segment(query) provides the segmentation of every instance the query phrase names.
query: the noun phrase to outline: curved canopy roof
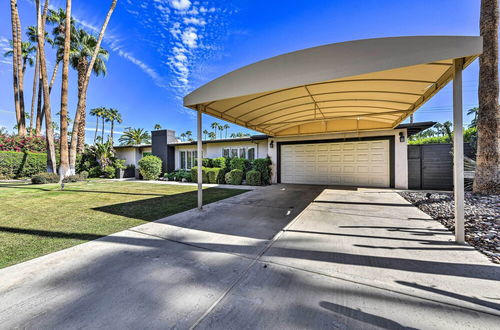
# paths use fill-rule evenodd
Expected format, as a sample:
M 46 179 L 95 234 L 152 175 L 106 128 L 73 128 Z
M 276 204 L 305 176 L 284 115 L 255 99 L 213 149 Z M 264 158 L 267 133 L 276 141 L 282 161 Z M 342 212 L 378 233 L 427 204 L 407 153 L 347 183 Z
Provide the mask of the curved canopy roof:
M 214 80 L 195 90 L 184 98 L 185 106 L 242 126 L 274 136 L 296 135 L 367 130 L 389 129 L 395 127 L 423 104 L 453 78 L 453 59 L 463 59 L 463 67 L 471 63 L 482 51 L 482 37 L 444 36 L 415 36 L 359 40 L 326 45 L 302 50 L 274 57 L 243 67 Z

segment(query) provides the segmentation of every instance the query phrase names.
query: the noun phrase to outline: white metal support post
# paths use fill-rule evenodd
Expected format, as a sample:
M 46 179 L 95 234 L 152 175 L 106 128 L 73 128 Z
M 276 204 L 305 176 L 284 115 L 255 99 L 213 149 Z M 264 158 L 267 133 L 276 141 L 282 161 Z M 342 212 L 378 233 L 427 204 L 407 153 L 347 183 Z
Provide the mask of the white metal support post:
M 462 79 L 463 59 L 454 59 L 453 101 L 453 125 L 454 129 L 453 144 L 454 168 L 454 186 L 455 218 L 455 239 L 457 243 L 462 244 L 465 242 L 464 222 L 464 182 L 463 129 L 463 116 L 462 93 Z
M 199 107 L 197 110 L 197 171 L 198 193 L 198 209 L 202 209 L 203 204 L 202 179 L 202 123 L 202 113 Z

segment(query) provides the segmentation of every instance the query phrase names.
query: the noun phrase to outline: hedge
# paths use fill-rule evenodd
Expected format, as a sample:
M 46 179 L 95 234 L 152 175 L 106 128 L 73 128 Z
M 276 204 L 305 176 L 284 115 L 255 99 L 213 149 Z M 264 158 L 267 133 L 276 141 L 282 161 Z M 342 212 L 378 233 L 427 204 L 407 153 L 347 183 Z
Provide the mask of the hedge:
M 264 184 L 270 184 L 271 178 L 271 171 L 270 164 L 271 166 L 271 161 L 269 157 L 265 158 L 259 158 L 254 160 L 253 163 L 253 170 L 259 171 L 261 174 L 261 183 Z
M 31 177 L 31 182 L 34 184 L 41 184 L 54 183 L 58 183 L 60 179 L 59 175 L 55 173 L 51 173 L 44 172 L 37 174 L 36 174 Z
M 196 183 L 197 182 L 197 166 L 191 168 L 191 181 Z M 202 183 L 208 183 L 208 181 L 207 172 L 208 168 L 202 167 Z
M 251 170 L 246 173 L 246 184 L 254 186 L 261 185 L 261 174 L 259 171 L 255 170 Z
M 223 174 L 223 170 L 220 168 L 209 168 L 205 171 L 207 171 L 207 177 L 208 183 L 215 184 L 219 183 L 223 183 L 222 174 Z
M 235 169 L 225 174 L 225 182 L 228 184 L 236 185 L 240 185 L 242 183 L 243 175 L 243 171 L 239 169 Z
M 233 170 L 237 169 L 242 171 L 245 172 L 249 169 L 250 165 L 250 163 L 248 159 L 242 158 L 234 157 L 236 158 L 232 158 L 230 162 L 230 169 Z
M 8 151 L 0 151 L 0 177 L 15 178 L 26 177 L 30 177 L 41 172 L 45 172 L 47 167 L 47 157 L 45 153 L 18 152 Z
M 158 179 L 161 173 L 162 167 L 162 160 L 158 157 L 151 155 L 149 155 L 144 157 L 138 162 L 140 174 L 142 175 L 145 180 L 154 180 Z M 105 175 L 111 174 L 111 169 L 108 171 L 105 167 Z M 114 175 L 115 168 L 112 169 Z

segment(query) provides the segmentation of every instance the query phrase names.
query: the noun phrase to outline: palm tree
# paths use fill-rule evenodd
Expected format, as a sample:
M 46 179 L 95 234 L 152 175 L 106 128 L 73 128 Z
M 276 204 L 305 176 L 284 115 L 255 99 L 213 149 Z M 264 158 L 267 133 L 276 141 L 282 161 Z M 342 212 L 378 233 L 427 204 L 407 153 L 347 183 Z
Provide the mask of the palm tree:
M 220 139 L 222 139 L 223 125 L 219 124 L 218 125 L 217 129 L 219 130 L 220 134 Z
M 34 65 L 34 61 L 33 54 L 36 53 L 36 47 L 29 41 L 24 41 L 21 46 L 22 68 L 23 75 L 25 73 L 27 65 L 31 67 Z M 14 48 L 13 50 L 14 45 L 12 40 L 9 40 L 10 46 L 13 48 L 4 53 L 4 57 L 13 57 L 14 53 Z
M 189 130 L 185 132 L 186 137 L 188 141 L 193 141 L 192 136 L 192 131 L 189 131 Z
M 79 125 L 82 120 L 81 116 L 85 117 L 85 103 L 87 90 L 91 74 L 96 69 L 94 69 L 96 61 L 103 56 L 102 51 L 101 44 L 108 24 L 112 14 L 116 8 L 117 0 L 112 0 L 111 4 L 102 26 L 96 42 L 93 48 L 93 53 L 91 54 L 90 61 L 87 66 L 87 70 L 82 80 L 82 92 L 79 96 L 78 100 L 77 109 L 75 116 L 70 147 L 70 166 L 73 170 L 76 165 L 78 141 L 78 136 L 79 130 L 81 130 L 83 139 L 80 137 L 80 142 L 84 145 L 85 120 L 83 120 L 83 125 Z
M 216 133 L 214 132 L 210 132 L 209 131 L 208 136 L 210 140 L 215 140 L 216 138 Z
M 223 128 L 225 131 L 225 138 L 227 139 L 228 128 L 229 130 L 230 126 L 227 124 L 225 124 L 224 123 Z
M 483 52 L 479 59 L 479 87 L 478 91 L 479 101 L 479 111 L 477 119 L 477 131 L 478 137 L 477 148 L 477 167 L 475 173 L 474 186 L 473 190 L 477 193 L 490 194 L 500 193 L 500 141 L 499 134 L 500 126 L 499 81 L 498 55 L 499 0 L 481 0 L 480 27 L 480 34 L 483 38 Z
M 43 109 L 46 125 L 47 156 L 47 168 L 49 172 L 55 172 L 57 167 L 53 132 L 52 125 L 49 84 L 48 85 L 45 46 L 45 20 L 48 8 L 48 0 L 46 0 L 44 6 L 43 15 L 40 4 L 40 0 L 36 0 L 37 22 L 37 38 L 40 66 L 40 72 L 43 91 L 43 99 L 44 97 Z
M 101 107 L 97 108 L 91 109 L 90 114 L 91 116 L 95 116 L 96 118 L 96 123 L 94 139 L 94 144 L 96 143 L 98 131 L 99 123 L 99 119 L 103 114 L 103 112 L 105 108 Z
M 74 37 L 72 34 L 70 57 L 70 64 L 78 72 L 78 91 L 79 107 L 77 110 L 79 113 L 78 123 L 76 119 L 74 124 L 78 126 L 73 128 L 77 135 L 77 153 L 81 153 L 84 147 L 85 139 L 86 111 L 86 87 L 84 86 L 85 76 L 90 63 L 90 59 L 96 47 L 97 41 L 93 35 L 89 34 L 83 29 L 75 30 Z M 107 69 L 105 63 L 109 55 L 107 51 L 101 48 L 100 48 L 92 70 L 96 76 L 105 75 Z
M 103 108 L 102 111 L 101 115 L 102 121 L 101 141 L 104 141 L 105 126 L 105 122 L 109 122 L 109 118 L 111 117 L 110 110 L 109 108 Z
M 24 99 L 23 82 L 24 80 L 22 68 L 22 51 L 21 26 L 17 4 L 17 0 L 10 0 L 11 14 L 12 39 L 13 51 L 13 77 L 14 99 L 16 118 L 18 129 L 18 134 L 22 136 L 26 135 L 26 131 L 24 111 Z
M 111 144 L 113 143 L 114 133 L 114 123 L 116 122 L 120 124 L 123 122 L 122 119 L 121 115 L 117 109 L 109 109 L 108 111 L 108 115 L 106 119 L 107 122 L 111 122 L 111 133 L 110 137 Z
M 154 130 L 161 130 L 161 128 L 162 128 L 160 124 L 155 124 L 154 126 Z
M 210 127 L 211 125 L 211 128 L 214 130 L 215 136 L 218 129 L 219 125 L 219 123 L 218 122 L 215 122 L 211 123 Z
M 450 142 L 454 141 L 453 140 L 452 131 L 452 123 L 449 121 L 447 121 L 442 124 L 443 130 L 448 137 Z
M 126 128 L 123 134 L 119 139 L 120 144 L 123 145 L 136 145 L 147 144 L 151 143 L 151 135 L 145 130 L 141 128 L 137 129 L 136 129 L 130 127 Z
M 186 137 L 186 135 L 184 132 L 180 134 L 181 140 L 184 141 Z
M 203 130 L 203 131 L 204 138 L 202 139 L 206 140 L 208 134 L 209 134 L 208 130 L 204 129 L 206 130 Z
M 468 116 L 472 115 L 474 116 L 469 125 L 469 128 L 476 127 L 477 125 L 477 118 L 479 110 L 479 108 L 477 107 L 475 107 L 468 110 L 467 113 Z
M 68 88 L 69 64 L 71 40 L 71 28 L 64 28 L 64 34 L 63 53 L 62 60 L 63 64 L 61 84 L 61 100 L 60 123 L 61 128 L 60 131 L 60 168 L 59 173 L 61 182 L 66 177 L 72 174 L 70 170 L 69 161 L 68 138 Z M 63 26 L 67 27 L 71 24 L 70 20 L 71 14 L 71 7 L 72 3 L 71 0 L 66 0 L 66 9 L 65 22 Z

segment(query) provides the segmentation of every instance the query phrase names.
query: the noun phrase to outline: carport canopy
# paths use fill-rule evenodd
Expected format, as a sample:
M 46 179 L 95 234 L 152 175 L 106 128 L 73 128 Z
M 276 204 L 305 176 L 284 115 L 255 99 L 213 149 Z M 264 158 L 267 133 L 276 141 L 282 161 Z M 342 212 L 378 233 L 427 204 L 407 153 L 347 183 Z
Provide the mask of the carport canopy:
M 463 242 L 463 197 L 462 70 L 476 59 L 482 52 L 482 38 L 471 36 L 412 36 L 358 40 L 325 45 L 276 56 L 238 69 L 209 82 L 184 97 L 184 106 L 198 111 L 198 162 L 201 163 L 201 114 L 203 113 L 273 136 L 293 136 L 332 133 L 385 130 L 394 128 L 412 114 L 450 81 L 455 78 L 453 93 L 455 136 L 454 168 L 457 241 Z M 198 170 L 199 183 L 198 204 L 201 209 L 201 166 Z
M 395 127 L 427 101 L 453 78 L 453 59 L 462 58 L 464 67 L 471 63 L 482 51 L 482 37 L 443 36 L 415 36 L 359 40 L 332 44 L 302 50 L 270 58 L 238 69 L 212 81 L 195 90 L 184 98 L 185 106 L 224 120 L 273 136 L 281 136 L 337 132 L 390 129 Z

